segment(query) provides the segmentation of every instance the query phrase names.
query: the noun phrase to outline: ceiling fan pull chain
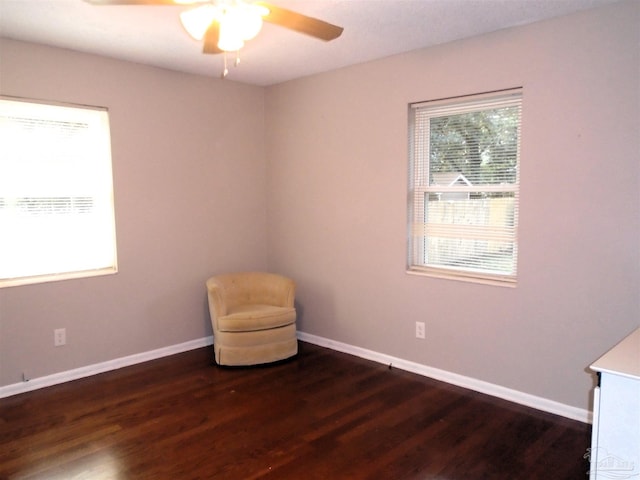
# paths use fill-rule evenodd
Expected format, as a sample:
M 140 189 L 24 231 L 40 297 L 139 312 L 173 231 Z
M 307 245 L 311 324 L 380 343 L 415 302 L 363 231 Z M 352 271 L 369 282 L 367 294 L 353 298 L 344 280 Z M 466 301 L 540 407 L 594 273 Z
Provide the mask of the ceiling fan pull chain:
M 235 60 L 234 65 L 235 66 L 237 67 L 240 63 L 240 52 L 238 49 L 236 52 L 236 56 Z
M 228 72 L 227 61 L 227 51 L 223 52 L 224 64 L 224 68 L 221 77 L 223 79 L 228 75 L 229 71 Z

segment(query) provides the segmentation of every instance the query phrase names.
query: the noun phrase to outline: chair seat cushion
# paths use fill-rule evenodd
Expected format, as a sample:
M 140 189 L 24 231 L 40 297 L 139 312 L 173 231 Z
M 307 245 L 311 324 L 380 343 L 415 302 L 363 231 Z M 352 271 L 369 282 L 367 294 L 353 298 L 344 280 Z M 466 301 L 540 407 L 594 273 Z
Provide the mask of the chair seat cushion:
M 255 305 L 242 305 L 231 308 L 226 316 L 222 316 L 218 318 L 218 326 L 221 331 L 233 332 L 263 330 L 275 328 L 292 324 L 296 322 L 296 313 L 295 308 L 287 307 L 281 307 L 269 305 L 253 304 Z

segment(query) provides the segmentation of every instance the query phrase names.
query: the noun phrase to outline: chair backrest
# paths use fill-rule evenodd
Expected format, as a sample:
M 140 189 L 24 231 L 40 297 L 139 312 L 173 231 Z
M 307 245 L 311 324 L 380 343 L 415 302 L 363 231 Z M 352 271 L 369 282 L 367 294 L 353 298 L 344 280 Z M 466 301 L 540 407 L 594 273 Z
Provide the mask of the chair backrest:
M 290 279 L 281 275 L 262 272 L 241 272 L 213 276 L 207 283 L 208 287 L 217 286 L 224 301 L 227 309 L 240 305 L 259 304 L 294 307 L 295 283 Z

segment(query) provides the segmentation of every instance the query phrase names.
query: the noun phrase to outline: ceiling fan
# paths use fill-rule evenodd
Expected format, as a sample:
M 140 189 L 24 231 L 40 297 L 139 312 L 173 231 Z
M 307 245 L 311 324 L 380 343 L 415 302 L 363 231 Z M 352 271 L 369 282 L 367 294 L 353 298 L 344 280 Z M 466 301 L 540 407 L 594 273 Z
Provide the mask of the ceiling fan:
M 245 42 L 255 37 L 259 32 L 264 21 L 326 41 L 334 40 L 342 34 L 343 28 L 318 19 L 260 1 L 242 0 L 84 0 L 92 5 L 155 5 L 194 6 L 180 14 L 180 20 L 187 33 L 197 40 L 204 40 L 203 53 L 208 54 L 224 53 L 224 63 L 223 78 L 228 74 L 226 52 L 236 52 L 235 66 L 239 63 L 239 50 L 243 47 Z

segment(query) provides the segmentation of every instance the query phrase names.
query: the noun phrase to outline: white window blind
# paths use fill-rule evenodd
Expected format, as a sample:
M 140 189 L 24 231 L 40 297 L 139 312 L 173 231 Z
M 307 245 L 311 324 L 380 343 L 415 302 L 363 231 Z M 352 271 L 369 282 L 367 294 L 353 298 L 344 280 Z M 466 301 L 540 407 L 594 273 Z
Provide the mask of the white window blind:
M 116 249 L 109 122 L 107 109 L 38 103 L 2 97 L 0 105 L 0 287 L 83 276 L 101 275 L 116 272 Z
M 502 284 L 515 284 L 517 276 L 520 126 L 521 122 L 521 91 L 518 89 L 489 94 L 450 100 L 414 104 L 410 107 L 408 272 L 453 278 L 473 280 Z

